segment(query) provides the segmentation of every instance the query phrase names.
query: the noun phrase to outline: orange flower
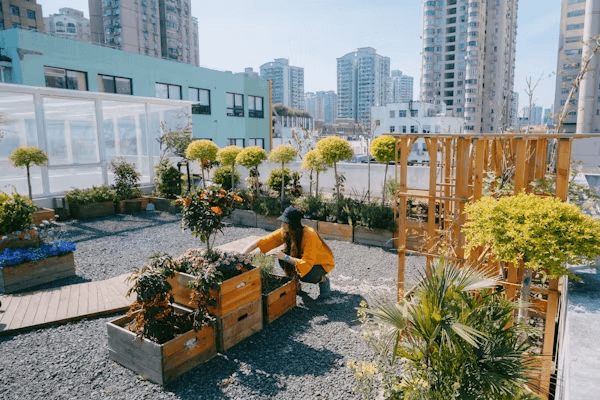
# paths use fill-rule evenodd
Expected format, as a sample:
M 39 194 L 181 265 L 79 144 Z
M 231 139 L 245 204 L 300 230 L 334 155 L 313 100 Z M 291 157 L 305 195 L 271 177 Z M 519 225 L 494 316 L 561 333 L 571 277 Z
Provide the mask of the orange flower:
M 176 200 L 176 203 L 180 205 L 183 204 L 183 199 L 180 198 Z
M 233 199 L 237 201 L 238 202 L 243 202 L 243 200 L 240 196 L 233 194 L 232 195 Z
M 200 197 L 201 199 L 205 199 L 206 197 L 206 192 L 202 192 Z
M 222 214 L 222 212 L 221 208 L 217 206 L 213 206 L 212 208 L 211 206 L 211 212 L 212 210 L 215 214 L 220 215 Z
M 217 194 L 218 199 L 219 198 L 223 198 L 224 196 L 224 194 L 220 192 L 218 193 Z
M 187 206 L 188 206 L 192 203 L 192 199 L 190 197 L 186 197 L 184 201 L 184 205 Z

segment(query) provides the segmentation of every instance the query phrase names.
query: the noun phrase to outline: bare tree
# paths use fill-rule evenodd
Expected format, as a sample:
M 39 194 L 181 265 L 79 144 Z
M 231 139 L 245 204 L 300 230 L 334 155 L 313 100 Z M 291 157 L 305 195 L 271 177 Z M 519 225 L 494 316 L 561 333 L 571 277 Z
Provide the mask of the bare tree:
M 529 105 L 528 122 L 527 129 L 527 133 L 530 133 L 533 106 L 536 104 L 533 98 L 534 93 L 542 78 L 544 73 L 542 72 L 537 80 L 534 85 L 532 76 L 527 77 L 526 80 L 527 89 L 525 89 L 525 92 L 528 97 Z

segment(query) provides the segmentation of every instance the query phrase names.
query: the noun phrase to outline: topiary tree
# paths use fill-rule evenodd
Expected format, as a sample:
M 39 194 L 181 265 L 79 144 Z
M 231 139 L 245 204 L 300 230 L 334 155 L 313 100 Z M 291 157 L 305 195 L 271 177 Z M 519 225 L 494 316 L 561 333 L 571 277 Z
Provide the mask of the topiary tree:
M 564 202 L 554 197 L 540 197 L 533 194 L 520 194 L 515 196 L 501 197 L 498 201 L 491 197 L 484 197 L 478 201 L 465 207 L 469 222 L 462 229 L 466 233 L 467 253 L 475 247 L 491 244 L 491 250 L 499 261 L 520 265 L 524 268 L 521 295 L 521 301 L 528 302 L 532 271 L 541 270 L 551 278 L 557 278 L 566 275 L 578 280 L 565 266 L 566 264 L 591 263 L 600 253 L 600 221 L 583 214 L 578 207 Z M 527 316 L 525 308 L 519 317 L 525 320 Z
M 290 169 L 286 167 L 283 170 L 283 174 L 281 169 L 275 169 L 271 170 L 268 178 L 265 183 L 268 188 L 276 192 L 280 190 L 282 183 L 282 177 L 284 186 L 289 186 L 292 182 L 292 174 Z
M 327 170 L 327 164 L 318 149 L 313 149 L 305 154 L 302 164 L 302 169 L 310 171 L 311 175 L 310 178 L 312 186 L 312 172 L 315 171 L 316 173 L 316 185 L 315 196 L 318 197 L 319 181 L 319 173 Z M 309 189 L 309 194 L 312 194 L 312 187 Z
M 267 159 L 267 155 L 264 149 L 260 147 L 256 146 L 251 146 L 243 149 L 236 157 L 235 162 L 238 164 L 250 169 L 249 174 L 249 178 L 250 186 L 253 186 L 257 196 L 258 195 L 260 185 L 258 168 L 261 163 Z
M 218 168 L 214 171 L 213 178 L 213 182 L 221 186 L 226 190 L 232 190 L 238 182 L 239 184 L 240 176 L 239 172 L 232 166 L 230 165 L 223 165 Z
M 34 147 L 18 147 L 10 154 L 9 158 L 13 163 L 14 167 L 26 167 L 27 174 L 28 188 L 29 198 L 32 199 L 32 194 L 30 172 L 30 167 L 33 163 L 33 165 L 41 166 L 46 165 L 48 161 L 48 157 L 41 149 Z
M 332 165 L 333 163 L 334 168 L 336 191 L 337 198 L 340 198 L 340 184 L 337 171 L 337 162 L 349 159 L 355 154 L 348 142 L 336 136 L 332 136 L 321 140 L 317 143 L 317 147 L 327 165 Z
M 198 140 L 190 143 L 185 151 L 185 155 L 187 159 L 194 161 L 199 161 L 201 169 L 202 175 L 202 183 L 204 188 L 206 187 L 205 170 L 209 166 L 210 162 L 216 161 L 217 154 L 219 149 L 218 146 L 209 140 Z
M 370 148 L 370 154 L 379 162 L 385 164 L 385 169 L 383 185 L 382 196 L 382 205 L 385 205 L 386 187 L 386 182 L 388 166 L 389 162 L 395 161 L 396 157 L 396 146 L 395 139 L 390 136 L 384 135 L 378 137 L 372 141 Z
M 269 158 L 271 162 L 281 163 L 281 200 L 283 205 L 284 197 L 284 192 L 285 182 L 284 176 L 285 168 L 285 164 L 291 162 L 298 156 L 298 152 L 295 148 L 288 144 L 282 144 L 271 151 Z
M 217 154 L 217 161 L 223 166 L 231 166 L 231 189 L 235 189 L 234 177 L 237 172 L 238 180 L 239 182 L 239 173 L 233 169 L 235 169 L 235 164 L 237 155 L 242 151 L 241 147 L 233 145 L 227 146 L 219 150 Z
M 127 163 L 125 159 L 120 157 L 110 162 L 110 168 L 114 175 L 115 182 L 113 186 L 117 196 L 118 200 L 125 200 L 137 198 L 141 196 L 139 181 L 140 181 L 141 175 L 135 168 L 135 164 Z

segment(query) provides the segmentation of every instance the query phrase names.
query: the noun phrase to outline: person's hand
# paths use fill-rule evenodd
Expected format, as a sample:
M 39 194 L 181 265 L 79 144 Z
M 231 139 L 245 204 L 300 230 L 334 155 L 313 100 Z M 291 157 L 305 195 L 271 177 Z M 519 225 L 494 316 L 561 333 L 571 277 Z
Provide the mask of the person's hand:
M 276 255 L 276 257 L 280 260 L 285 260 L 286 254 L 281 250 L 279 250 Z

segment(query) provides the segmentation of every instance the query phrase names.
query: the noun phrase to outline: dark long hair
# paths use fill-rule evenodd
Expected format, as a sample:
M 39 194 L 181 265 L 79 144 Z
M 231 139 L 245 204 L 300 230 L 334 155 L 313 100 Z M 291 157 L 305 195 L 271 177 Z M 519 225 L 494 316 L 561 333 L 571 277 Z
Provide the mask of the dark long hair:
M 295 258 L 302 258 L 302 253 L 301 246 L 303 234 L 303 225 L 298 228 L 292 228 L 288 223 L 282 223 L 282 233 L 284 245 L 284 249 L 283 252 L 288 255 Z M 287 276 L 294 277 L 298 274 L 297 273 L 294 265 L 280 260 L 280 264 Z

